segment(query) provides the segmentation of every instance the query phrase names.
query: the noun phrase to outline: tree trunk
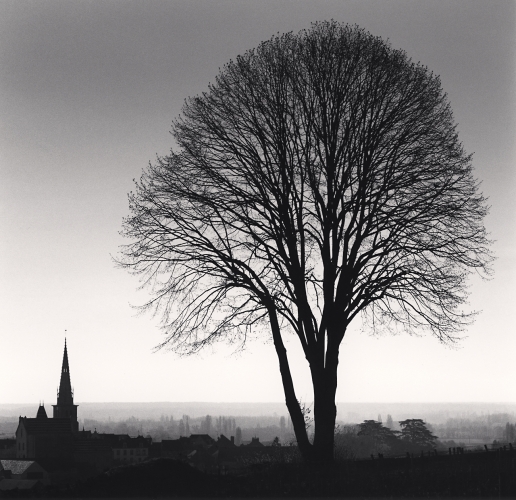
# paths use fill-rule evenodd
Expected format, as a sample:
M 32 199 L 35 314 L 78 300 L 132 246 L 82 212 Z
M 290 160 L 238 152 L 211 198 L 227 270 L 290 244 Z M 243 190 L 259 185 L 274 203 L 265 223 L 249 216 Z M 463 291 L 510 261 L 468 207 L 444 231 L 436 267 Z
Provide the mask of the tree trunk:
M 336 373 L 327 373 L 327 366 L 321 376 L 317 377 L 314 386 L 314 412 L 315 430 L 313 448 L 314 446 L 314 457 L 317 462 L 327 463 L 333 461 L 334 455 L 334 433 L 336 417 L 336 412 L 335 397 L 337 384 L 336 383 Z
M 312 378 L 314 390 L 314 414 L 315 426 L 314 441 L 313 445 L 314 449 L 314 457 L 317 462 L 324 463 L 332 462 L 334 458 L 334 440 L 335 424 L 337 411 L 335 400 L 337 386 L 338 346 L 329 344 L 326 353 L 326 359 L 325 366 L 315 367 L 312 370 Z
M 278 358 L 280 371 L 285 395 L 286 405 L 290 414 L 299 450 L 305 462 L 312 461 L 313 457 L 313 447 L 308 438 L 303 414 L 296 396 L 286 352 L 281 336 L 279 324 L 274 306 L 272 304 L 268 309 L 273 338 L 274 344 Z

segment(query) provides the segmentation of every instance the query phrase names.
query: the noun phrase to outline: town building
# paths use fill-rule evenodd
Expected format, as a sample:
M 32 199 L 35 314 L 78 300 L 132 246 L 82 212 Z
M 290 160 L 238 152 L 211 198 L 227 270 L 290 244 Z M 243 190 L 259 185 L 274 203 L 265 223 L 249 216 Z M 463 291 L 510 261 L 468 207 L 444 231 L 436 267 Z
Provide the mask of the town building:
M 9 460 L 0 460 L 0 497 L 5 493 L 10 496 L 14 491 L 16 497 L 27 494 L 32 496 L 45 485 L 50 485 L 50 477 L 46 470 L 42 468 L 39 464 L 33 461 Z
M 0 460 L 0 477 L 5 479 L 22 480 L 38 480 L 45 484 L 50 484 L 49 475 L 39 464 L 34 461 L 8 460 Z
M 48 418 L 44 405 L 40 404 L 35 418 L 19 417 L 19 423 L 16 432 L 16 458 L 23 459 L 59 458 L 69 459 L 73 458 L 73 444 L 74 434 L 78 433 L 77 406 L 73 401 L 73 391 L 71 386 L 66 338 L 65 342 L 62 366 L 60 383 L 57 395 L 57 404 L 53 406 L 53 418 Z
M 75 464 L 81 471 L 93 474 L 101 472 L 109 468 L 114 464 L 137 463 L 148 459 L 151 455 L 152 439 L 141 436 L 133 438 L 127 435 L 105 434 L 83 430 L 79 431 L 77 416 L 78 405 L 74 403 L 74 394 L 71 382 L 66 338 L 65 342 L 59 387 L 57 394 L 57 404 L 53 405 L 53 418 L 48 417 L 44 405 L 40 404 L 35 418 L 19 417 L 19 423 L 16 431 L 15 454 L 8 455 L 7 444 L 5 454 L 9 457 L 25 460 L 37 460 L 62 466 L 63 460 L 70 464 Z M 202 436 L 198 439 L 203 442 Z
M 72 447 L 72 430 L 70 418 L 48 418 L 43 406 L 40 406 L 36 418 L 19 417 L 19 426 L 16 431 L 16 458 L 21 459 L 64 458 L 71 458 L 73 450 Z
M 150 450 L 152 439 L 141 436 L 133 438 L 128 436 L 124 439 L 120 439 L 116 442 L 112 444 L 113 461 L 116 463 L 137 463 L 148 459 L 150 454 Z

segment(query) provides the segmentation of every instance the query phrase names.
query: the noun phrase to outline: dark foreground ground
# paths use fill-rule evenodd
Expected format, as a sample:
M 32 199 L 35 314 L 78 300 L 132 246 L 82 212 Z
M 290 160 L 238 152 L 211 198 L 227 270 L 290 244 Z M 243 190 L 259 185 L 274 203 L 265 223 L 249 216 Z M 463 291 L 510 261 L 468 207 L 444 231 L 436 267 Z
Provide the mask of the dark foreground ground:
M 345 461 L 326 467 L 311 467 L 296 463 L 272 463 L 251 465 L 237 474 L 220 475 L 203 473 L 184 463 L 169 459 L 157 459 L 137 465 L 123 466 L 70 488 L 47 488 L 36 495 L 43 498 L 221 498 L 341 497 L 348 498 L 430 497 L 451 498 L 461 497 L 474 498 L 516 498 L 516 452 L 488 452 L 460 455 L 368 460 L 364 461 Z

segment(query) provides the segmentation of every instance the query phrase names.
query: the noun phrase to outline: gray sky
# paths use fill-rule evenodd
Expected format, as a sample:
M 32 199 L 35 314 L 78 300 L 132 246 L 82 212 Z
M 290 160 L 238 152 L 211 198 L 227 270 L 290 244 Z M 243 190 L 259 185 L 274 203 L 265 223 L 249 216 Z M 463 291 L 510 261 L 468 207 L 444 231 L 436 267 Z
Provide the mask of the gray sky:
M 156 317 L 135 315 L 129 304 L 143 304 L 147 293 L 136 291 L 138 279 L 114 267 L 111 257 L 123 241 L 118 232 L 128 211 L 127 194 L 144 167 L 158 155 L 167 154 L 172 144 L 170 126 L 186 97 L 202 92 L 225 62 L 278 32 L 299 31 L 317 20 L 332 19 L 358 25 L 386 39 L 440 75 L 454 111 L 461 140 L 468 152 L 474 152 L 476 174 L 492 208 L 486 224 L 494 240 L 495 274 L 491 282 L 471 281 L 471 307 L 484 310 L 457 349 L 444 348 L 434 338 L 404 336 L 372 338 L 351 329 L 341 348 L 338 401 L 516 401 L 514 358 L 516 338 L 512 316 L 516 303 L 515 170 L 516 105 L 515 47 L 516 5 L 513 1 L 389 1 L 266 1 L 53 1 L 0 0 L 0 361 L 0 403 L 55 403 L 66 328 L 68 340 L 71 378 L 77 401 L 280 401 L 284 399 L 273 346 L 266 339 L 252 343 L 244 353 L 232 356 L 233 349 L 224 346 L 196 357 L 180 358 L 170 352 L 151 353 L 162 338 Z M 305 402 L 311 399 L 310 382 L 303 358 L 293 339 L 287 346 L 292 354 L 299 395 Z

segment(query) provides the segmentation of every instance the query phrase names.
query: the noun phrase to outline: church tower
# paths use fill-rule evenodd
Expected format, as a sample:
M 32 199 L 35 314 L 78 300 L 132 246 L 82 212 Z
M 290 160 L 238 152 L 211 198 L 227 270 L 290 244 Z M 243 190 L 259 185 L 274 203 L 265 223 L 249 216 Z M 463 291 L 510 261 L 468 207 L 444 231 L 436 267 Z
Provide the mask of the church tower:
M 71 385 L 66 340 L 65 338 L 65 343 L 60 384 L 57 395 L 57 404 L 53 406 L 53 418 L 71 418 L 72 431 L 78 432 L 77 409 L 78 405 L 73 404 L 73 391 Z

